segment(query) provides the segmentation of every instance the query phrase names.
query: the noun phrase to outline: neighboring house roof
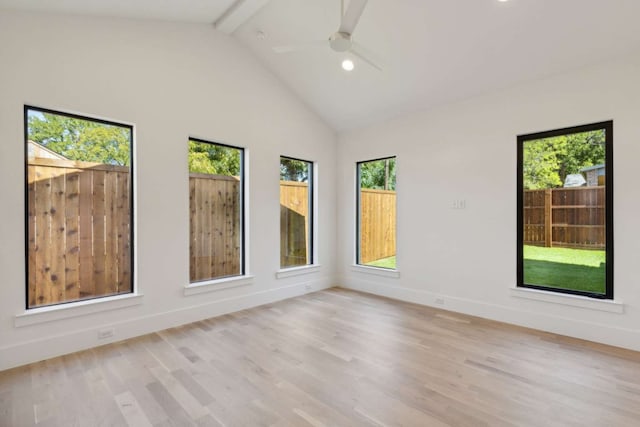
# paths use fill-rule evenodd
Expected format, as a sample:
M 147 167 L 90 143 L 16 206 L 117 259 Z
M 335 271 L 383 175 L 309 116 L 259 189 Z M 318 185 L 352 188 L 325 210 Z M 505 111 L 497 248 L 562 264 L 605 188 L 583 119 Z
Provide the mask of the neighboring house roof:
M 28 140 L 28 158 L 46 158 L 53 159 L 68 160 L 67 158 L 47 148 L 43 145 L 34 141 Z
M 602 164 L 598 164 L 600 165 L 596 165 L 587 167 L 580 169 L 580 172 L 586 172 L 591 170 L 604 169 L 606 165 Z

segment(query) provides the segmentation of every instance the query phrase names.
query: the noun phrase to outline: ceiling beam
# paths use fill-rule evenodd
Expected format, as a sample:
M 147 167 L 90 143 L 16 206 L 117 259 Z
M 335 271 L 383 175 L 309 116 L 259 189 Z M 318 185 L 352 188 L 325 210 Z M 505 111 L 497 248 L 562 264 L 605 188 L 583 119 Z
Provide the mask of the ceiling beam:
M 239 27 L 252 17 L 258 11 L 267 4 L 269 0 L 236 0 L 218 20 L 214 24 L 215 28 L 227 34 L 231 34 Z

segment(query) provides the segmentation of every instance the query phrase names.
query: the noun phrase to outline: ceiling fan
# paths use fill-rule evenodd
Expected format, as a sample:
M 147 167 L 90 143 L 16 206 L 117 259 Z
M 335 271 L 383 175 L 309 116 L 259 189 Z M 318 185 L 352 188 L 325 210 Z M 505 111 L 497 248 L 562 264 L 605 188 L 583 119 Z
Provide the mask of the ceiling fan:
M 341 53 L 347 52 L 367 63 L 376 69 L 382 72 L 382 67 L 371 58 L 372 56 L 365 48 L 358 43 L 354 41 L 352 35 L 359 20 L 364 10 L 368 0 L 350 0 L 346 12 L 344 8 L 344 0 L 341 0 L 341 16 L 340 25 L 337 31 L 330 36 L 327 40 L 273 47 L 273 51 L 279 54 L 307 50 L 328 45 L 333 51 Z

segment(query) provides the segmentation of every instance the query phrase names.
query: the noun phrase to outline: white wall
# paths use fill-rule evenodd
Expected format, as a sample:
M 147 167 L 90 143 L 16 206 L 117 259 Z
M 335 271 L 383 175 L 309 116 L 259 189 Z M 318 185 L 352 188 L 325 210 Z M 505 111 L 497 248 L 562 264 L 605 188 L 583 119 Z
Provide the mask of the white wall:
M 404 117 L 339 136 L 338 148 L 340 162 L 339 189 L 339 277 L 344 286 L 433 306 L 437 298 L 444 298 L 443 308 L 640 350 L 640 281 L 637 270 L 640 260 L 640 106 L 640 61 L 637 56 L 524 85 L 441 108 Z M 516 135 L 602 121 L 614 119 L 614 159 L 615 299 L 624 303 L 622 314 L 515 297 L 510 289 L 516 282 Z M 355 191 L 355 162 L 396 154 L 398 165 L 398 265 L 401 275 L 398 280 L 353 271 Z M 455 199 L 466 199 L 466 209 L 456 211 L 450 207 Z
M 116 340 L 307 292 L 303 284 L 312 284 L 315 289 L 333 284 L 335 267 L 334 243 L 336 228 L 335 178 L 336 136 L 236 41 L 215 31 L 211 26 L 0 12 L 0 369 L 105 343 L 97 340 L 97 329 L 115 326 Z M 93 115 L 135 125 L 137 287 L 144 295 L 141 305 L 28 326 L 15 327 L 15 316 L 24 312 L 25 273 L 24 244 L 24 163 L 23 104 Z M 187 137 L 194 136 L 248 148 L 249 162 L 249 183 L 250 273 L 256 276 L 251 285 L 192 296 L 184 296 L 182 287 L 188 283 L 188 196 Z M 279 265 L 279 155 L 287 155 L 319 162 L 319 251 L 320 272 L 277 280 L 274 276 Z

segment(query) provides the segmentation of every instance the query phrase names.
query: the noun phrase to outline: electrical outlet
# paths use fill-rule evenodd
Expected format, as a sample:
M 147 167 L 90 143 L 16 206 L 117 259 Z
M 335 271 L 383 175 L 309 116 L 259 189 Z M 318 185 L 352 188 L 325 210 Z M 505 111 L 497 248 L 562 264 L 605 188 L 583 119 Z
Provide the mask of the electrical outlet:
M 107 329 L 103 329 L 99 330 L 97 336 L 99 340 L 106 339 L 114 336 L 115 334 L 115 329 L 113 328 L 109 328 Z
M 457 199 L 452 202 L 452 209 L 465 209 L 466 207 L 466 200 L 464 199 Z
M 445 303 L 445 302 L 444 298 L 436 298 L 435 301 L 436 304 L 440 305 L 444 305 Z

